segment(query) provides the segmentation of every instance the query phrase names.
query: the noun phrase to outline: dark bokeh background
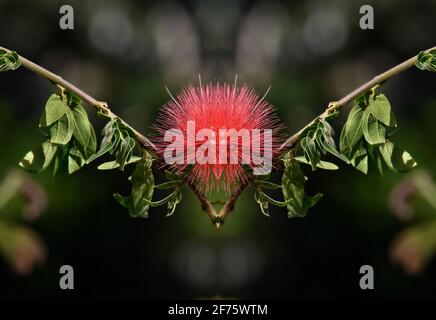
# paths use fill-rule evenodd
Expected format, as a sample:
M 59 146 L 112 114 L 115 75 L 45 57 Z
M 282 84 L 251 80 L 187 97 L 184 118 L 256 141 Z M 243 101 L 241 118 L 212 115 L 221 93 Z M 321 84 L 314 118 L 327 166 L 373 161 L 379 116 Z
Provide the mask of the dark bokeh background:
M 0 298 L 89 298 L 327 298 L 436 297 L 436 262 L 431 260 L 436 240 L 436 231 L 401 254 L 398 265 L 390 259 L 393 241 L 403 230 L 432 223 L 436 212 L 429 202 L 415 196 L 413 217 L 405 223 L 393 215 L 388 203 L 390 191 L 406 176 L 387 172 L 384 177 L 365 176 L 343 164 L 339 172 L 308 172 L 308 193 L 323 192 L 326 197 L 303 219 L 288 219 L 284 209 L 273 210 L 271 219 L 263 216 L 252 198 L 252 189 L 245 192 L 221 231 L 216 231 L 189 189 L 174 215 L 166 219 L 164 209 L 152 209 L 149 220 L 134 219 L 112 199 L 112 192 L 128 192 L 127 172 L 97 172 L 95 163 L 71 176 L 53 176 L 48 172 L 30 176 L 15 170 L 22 156 L 42 139 L 37 130 L 38 119 L 49 94 L 57 88 L 23 68 L 16 72 L 0 73 L 0 180 L 12 174 L 39 184 L 47 195 L 47 209 L 33 223 L 21 216 L 23 197 L 18 195 L 0 209 L 0 252 Z M 337 99 L 378 73 L 419 52 L 436 44 L 436 1 L 253 1 L 249 0 L 199 1 L 69 1 L 75 10 L 75 30 L 62 31 L 59 27 L 59 8 L 64 2 L 45 0 L 32 1 L 0 0 L 0 45 L 10 48 L 63 76 L 97 98 L 108 101 L 112 109 L 145 134 L 151 133 L 150 126 L 160 107 L 168 100 L 164 83 L 174 92 L 202 74 L 203 82 L 218 80 L 233 82 L 235 74 L 262 94 L 271 83 L 272 87 L 267 99 L 275 105 L 290 135 L 323 110 L 329 101 Z M 436 175 L 434 122 L 436 118 L 436 75 L 415 69 L 406 72 L 388 82 L 381 90 L 388 95 L 396 112 L 400 129 L 394 138 L 411 153 L 429 176 Z M 75 291 L 59 290 L 59 267 L 64 264 L 72 265 L 75 271 Z M 359 267 L 365 264 L 373 266 L 375 273 L 375 291 L 362 291 L 359 287 Z M 360 30 L 359 6 L 372 4 L 375 11 L 375 30 Z M 7 180 L 0 189 L 0 201 L 11 187 Z M 90 111 L 90 116 L 98 129 L 105 124 Z M 344 112 L 333 124 L 338 131 L 346 116 Z M 412 263 L 417 263 L 417 270 L 406 269 Z

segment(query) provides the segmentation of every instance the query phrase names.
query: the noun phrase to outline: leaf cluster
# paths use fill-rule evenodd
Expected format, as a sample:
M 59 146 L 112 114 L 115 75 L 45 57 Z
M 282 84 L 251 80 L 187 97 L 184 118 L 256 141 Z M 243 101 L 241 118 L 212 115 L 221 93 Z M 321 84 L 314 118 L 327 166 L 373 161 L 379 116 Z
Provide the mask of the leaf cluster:
M 415 64 L 419 69 L 434 72 L 436 72 L 436 49 L 434 49 L 427 52 L 423 51 L 421 51 L 418 55 L 417 60 Z
M 16 52 L 8 52 L 2 49 L 0 49 L 0 72 L 4 72 L 14 70 L 21 66 L 21 61 L 20 63 L 19 57 Z

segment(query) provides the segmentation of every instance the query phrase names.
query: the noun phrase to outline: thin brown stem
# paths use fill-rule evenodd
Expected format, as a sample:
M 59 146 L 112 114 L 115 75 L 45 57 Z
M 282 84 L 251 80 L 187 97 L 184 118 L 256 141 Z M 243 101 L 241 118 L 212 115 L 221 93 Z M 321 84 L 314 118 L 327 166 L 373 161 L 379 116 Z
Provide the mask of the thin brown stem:
M 193 191 L 197 197 L 201 204 L 203 211 L 208 215 L 216 229 L 218 229 L 222 226 L 226 219 L 228 215 L 234 208 L 237 200 L 241 194 L 249 184 L 248 181 L 241 183 L 228 199 L 225 201 L 218 214 L 212 203 L 202 191 L 198 188 L 196 184 L 186 180 L 185 182 Z

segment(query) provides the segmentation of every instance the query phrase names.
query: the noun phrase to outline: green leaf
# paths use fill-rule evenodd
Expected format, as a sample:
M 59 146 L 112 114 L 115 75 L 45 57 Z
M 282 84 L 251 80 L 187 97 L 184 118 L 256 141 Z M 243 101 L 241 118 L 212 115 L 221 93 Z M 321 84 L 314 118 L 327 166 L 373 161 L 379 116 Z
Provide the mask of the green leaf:
M 354 148 L 363 136 L 362 120 L 363 116 L 363 109 L 359 105 L 355 105 L 350 112 L 347 120 L 345 124 L 341 133 L 339 147 L 341 153 L 350 158 L 354 150 Z
M 394 171 L 401 172 L 409 171 L 417 165 L 416 161 L 412 157 L 408 152 L 395 145 L 390 141 L 386 141 L 386 143 L 378 148 L 385 162 L 390 169 Z
M 343 161 L 347 163 L 349 163 L 349 161 L 347 157 L 342 154 L 337 150 L 335 142 L 332 136 L 333 131 L 329 123 L 324 120 L 320 120 L 319 128 L 318 128 L 316 136 L 316 140 L 320 148 L 325 151 L 335 156 Z
M 145 153 L 143 159 L 137 163 L 136 167 L 131 177 L 132 190 L 130 195 L 125 197 L 118 194 L 114 194 L 115 199 L 122 205 L 128 208 L 129 212 L 132 217 L 148 217 L 148 210 L 152 201 L 154 189 L 154 178 L 151 167 L 153 159 L 148 153 Z
M 174 192 L 162 199 L 157 201 L 150 201 L 150 206 L 155 207 L 162 206 L 160 205 L 167 204 L 176 193 L 177 192 Z
M 183 176 L 183 174 L 180 175 L 168 170 L 165 170 L 165 176 L 167 180 L 178 180 L 182 178 Z
M 90 122 L 86 112 L 80 102 L 74 101 L 75 106 L 72 110 L 73 117 L 74 121 L 74 125 L 73 136 L 77 142 L 84 154 L 85 158 L 88 158 L 96 152 L 96 138 L 94 130 Z M 72 100 L 74 98 L 69 98 Z
M 383 144 L 386 140 L 386 127 L 371 114 L 368 109 L 365 109 L 362 120 L 363 122 L 363 131 L 365 139 L 368 143 L 372 145 Z
M 55 175 L 59 172 L 68 172 L 68 157 L 70 146 L 68 145 L 64 145 L 66 146 L 57 146 L 57 151 L 53 161 L 54 162 L 53 169 L 53 175 Z
M 68 106 L 72 109 L 82 105 L 82 101 L 81 98 L 71 92 L 67 91 L 64 91 L 64 100 Z
M 261 191 L 257 189 L 254 194 L 254 198 L 255 200 L 259 205 L 263 214 L 269 217 L 270 217 L 269 210 L 269 204 L 267 200 L 265 199 L 264 195 Z
M 428 52 L 422 51 L 418 54 L 417 60 L 415 64 L 419 69 L 434 72 L 436 72 L 436 49 L 432 50 Z
M 98 158 L 102 156 L 106 153 L 112 151 L 117 147 L 120 140 L 120 133 L 118 129 L 116 120 L 112 118 L 112 120 L 108 122 L 103 130 L 103 134 L 104 136 L 101 142 L 99 150 L 94 154 L 87 159 L 88 164 Z
M 0 49 L 0 72 L 10 71 L 12 70 L 16 70 L 21 64 L 19 57 L 16 52 L 8 52 L 2 49 Z
M 45 169 L 49 166 L 53 159 L 56 153 L 57 147 L 49 142 L 50 141 L 45 141 L 39 146 L 26 154 L 22 160 L 20 161 L 19 165 L 28 171 L 33 172 L 37 172 L 41 171 Z
M 384 94 L 377 94 L 374 98 L 370 100 L 369 104 L 365 111 L 370 113 L 372 116 L 385 125 L 389 127 L 396 127 L 397 125 L 396 120 L 394 115 L 389 101 Z
M 373 157 L 372 160 L 375 164 L 376 169 L 379 175 L 382 176 L 383 176 L 383 162 L 384 162 L 381 155 L 378 153 L 377 152 L 377 156 Z
M 281 187 L 282 186 L 268 181 L 262 180 L 255 180 L 254 183 L 260 187 L 263 188 L 273 190 L 280 189 Z M 302 158 L 304 158 L 303 156 Z
M 54 144 L 61 145 L 65 145 L 69 143 L 73 135 L 74 127 L 74 119 L 71 110 L 68 110 L 60 119 L 49 127 L 50 137 L 50 142 Z
M 132 137 L 128 136 L 126 138 L 121 140 L 119 147 L 119 149 L 116 155 L 116 160 L 119 164 L 120 170 L 124 170 L 124 167 L 128 161 L 129 161 L 135 146 L 135 141 Z
M 75 172 L 84 166 L 86 163 L 82 153 L 76 145 L 73 145 L 68 151 L 68 173 L 71 174 Z
M 295 160 L 290 152 L 283 158 L 285 169 L 282 178 L 282 190 L 285 202 L 287 203 L 288 215 L 290 217 L 302 217 L 306 215 L 308 209 L 317 203 L 321 198 L 323 194 L 318 194 L 312 197 L 306 195 L 305 193 L 304 186 L 306 179 L 300 168 L 299 163 Z
M 56 94 L 52 94 L 47 101 L 42 115 L 39 122 L 39 127 L 44 128 L 48 127 L 58 121 L 67 113 L 69 109 L 64 103 L 60 95 Z
M 360 106 L 358 107 L 365 108 L 369 103 L 369 101 L 373 93 L 371 90 L 369 90 L 367 91 L 355 98 L 354 103 L 355 106 Z
M 115 169 L 120 167 L 120 164 L 116 161 L 109 161 L 111 162 L 106 162 L 102 164 L 97 167 L 98 170 L 110 170 Z M 124 164 L 126 165 L 130 164 L 135 163 L 141 160 L 142 158 L 138 156 L 132 156 L 128 162 Z
M 321 169 L 328 170 L 336 170 L 340 168 L 335 164 L 330 162 L 320 160 L 317 164 L 317 167 Z M 304 164 L 311 165 L 304 156 L 298 156 L 294 158 L 297 161 Z

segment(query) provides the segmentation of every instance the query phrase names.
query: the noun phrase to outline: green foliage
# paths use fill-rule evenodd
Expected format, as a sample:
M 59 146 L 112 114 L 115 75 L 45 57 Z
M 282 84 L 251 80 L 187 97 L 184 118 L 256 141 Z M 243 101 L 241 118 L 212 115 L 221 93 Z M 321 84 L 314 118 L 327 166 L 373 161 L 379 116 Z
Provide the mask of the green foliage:
M 132 185 L 131 194 L 127 196 L 122 196 L 119 194 L 114 194 L 115 199 L 122 205 L 128 209 L 131 216 L 134 217 L 138 217 L 147 218 L 150 206 L 156 207 L 167 204 L 167 216 L 172 215 L 174 212 L 177 205 L 182 200 L 182 193 L 181 189 L 183 185 L 183 181 L 176 176 L 177 180 L 171 180 L 159 185 L 155 185 L 152 167 L 153 157 L 148 152 L 144 151 L 143 157 L 137 162 L 136 167 L 130 179 Z M 161 200 L 157 201 L 152 201 L 153 195 L 155 189 L 163 189 L 161 190 L 173 189 L 172 193 Z
M 429 71 L 436 72 L 436 49 L 434 49 L 427 52 L 423 51 L 418 54 L 417 60 L 415 64 L 419 69 Z
M 397 123 L 390 104 L 386 96 L 370 91 L 357 98 L 354 105 L 342 130 L 339 145 L 341 153 L 350 159 L 351 164 L 360 171 L 366 174 L 371 170 L 383 175 L 383 168 L 385 166 L 394 171 L 400 172 L 407 171 L 416 166 L 416 162 L 412 158 L 409 153 L 394 145 L 390 138 L 397 128 Z
M 28 152 L 20 162 L 20 166 L 31 172 L 36 172 L 44 170 L 50 165 L 55 155 L 57 150 L 57 146 L 51 144 L 49 140 L 45 141 L 39 146 Z
M 349 164 L 348 158 L 346 157 L 337 150 L 335 142 L 332 136 L 333 131 L 329 123 L 324 119 L 317 119 L 303 134 L 300 144 L 303 150 L 306 161 L 301 162 L 308 163 L 312 166 L 312 170 L 315 170 L 319 167 L 329 168 L 330 170 L 334 170 L 335 168 L 333 164 L 326 162 L 320 160 L 323 155 L 329 153 Z
M 109 170 L 116 169 L 120 167 L 120 165 L 116 160 L 114 161 L 106 162 L 102 164 L 97 167 L 98 170 Z M 141 157 L 137 156 L 132 156 L 129 161 L 124 164 L 126 165 L 134 163 L 135 163 L 141 160 Z
M 256 189 L 254 194 L 254 198 L 256 202 L 257 202 L 263 214 L 269 217 L 269 204 L 265 193 L 259 190 L 261 189 Z
M 96 138 L 94 130 L 82 105 L 80 99 L 68 92 L 62 90 L 61 94 L 52 94 L 46 104 L 42 115 L 39 122 L 39 127 L 47 139 L 40 146 L 27 153 L 21 161 L 20 166 L 29 171 L 36 172 L 44 170 L 48 168 L 54 162 L 53 169 L 55 173 L 61 170 L 65 171 L 71 174 L 85 165 L 87 160 L 96 150 Z
M 42 115 L 39 123 L 39 127 L 43 128 L 48 127 L 58 121 L 69 111 L 70 111 L 68 107 L 63 101 L 65 98 L 58 94 L 52 94 L 47 101 Z
M 272 190 L 281 189 L 283 186 L 276 184 L 272 182 L 267 181 L 270 177 L 270 175 L 264 175 L 262 176 L 256 176 L 254 183 L 255 190 L 254 197 L 255 201 L 259 204 L 261 211 L 263 214 L 269 217 L 269 204 L 271 204 L 282 207 L 286 205 L 284 202 L 277 201 L 268 196 L 263 190 L 264 189 Z
M 301 217 L 306 215 L 308 209 L 317 203 L 321 199 L 322 193 L 311 197 L 305 194 L 304 186 L 306 179 L 300 167 L 299 163 L 310 165 L 314 171 L 318 168 L 329 170 L 337 170 L 338 166 L 330 162 L 320 160 L 322 156 L 329 153 L 353 166 L 358 170 L 366 174 L 372 170 L 382 175 L 385 167 L 397 172 L 407 171 L 415 167 L 416 163 L 409 153 L 397 146 L 389 139 L 398 127 L 390 103 L 384 94 L 375 94 L 375 88 L 358 97 L 341 132 L 338 152 L 333 136 L 333 130 L 327 121 L 332 115 L 322 118 L 317 118 L 302 134 L 300 145 L 304 156 L 293 156 L 292 150 L 288 152 L 282 157 L 284 168 L 281 186 L 267 181 L 268 177 L 257 178 L 254 182 L 255 188 L 255 199 L 264 214 L 269 215 L 268 210 L 270 204 L 278 206 L 287 206 L 289 217 Z M 284 201 L 277 201 L 268 196 L 262 189 L 277 189 L 282 188 Z
M 405 172 L 410 170 L 416 166 L 416 162 L 408 152 L 395 145 L 392 142 L 388 141 L 379 148 L 379 152 L 380 152 L 386 164 L 391 170 L 399 172 Z
M 7 51 L 0 49 L 0 72 L 10 71 L 11 70 L 15 70 L 19 67 L 20 67 L 21 63 L 18 56 L 16 52 L 12 52 L 8 53 Z
M 291 150 L 282 158 L 284 165 L 284 171 L 282 177 L 282 181 L 281 185 L 276 184 L 265 180 L 269 176 L 254 180 L 255 192 L 254 196 L 255 200 L 259 205 L 263 214 L 269 216 L 269 204 L 280 207 L 287 207 L 289 218 L 296 217 L 304 217 L 307 213 L 308 209 L 317 203 L 322 198 L 322 194 L 318 194 L 312 197 L 306 195 L 304 187 L 306 179 L 301 169 L 297 160 L 293 156 Z M 266 194 L 263 189 L 275 190 L 276 189 L 281 189 L 283 195 L 284 201 L 279 201 L 275 200 Z
M 316 164 L 318 168 L 326 170 L 338 170 L 339 168 L 336 164 L 326 161 L 321 160 Z M 294 159 L 299 162 L 304 164 L 311 165 L 311 163 L 307 161 L 307 159 L 303 156 L 298 156 L 294 157 Z
M 149 206 L 167 205 L 169 215 L 173 214 L 177 205 L 181 201 L 183 181 L 180 176 L 173 173 L 167 173 L 168 182 L 155 186 L 152 170 L 153 157 L 145 150 L 142 157 L 134 156 L 133 153 L 136 143 L 133 132 L 118 117 L 111 117 L 103 130 L 103 137 L 98 152 L 95 132 L 80 99 L 76 96 L 62 89 L 60 94 L 52 94 L 46 104 L 39 122 L 39 127 L 47 139 L 39 146 L 27 153 L 19 164 L 28 171 L 37 172 L 45 170 L 52 164 L 54 174 L 60 171 L 72 173 L 107 153 L 113 155 L 115 159 L 97 166 L 99 170 L 109 170 L 118 168 L 123 171 L 127 164 L 137 164 L 130 179 L 132 185 L 131 194 L 125 197 L 118 194 L 114 195 L 115 199 L 129 210 L 130 215 L 134 217 L 148 217 Z M 172 193 L 160 200 L 153 203 L 152 199 L 155 188 L 162 189 L 172 189 Z
M 319 193 L 312 197 L 306 195 L 304 188 L 306 178 L 300 168 L 299 164 L 293 157 L 292 153 L 288 152 L 283 158 L 284 166 L 284 170 L 282 178 L 282 189 L 283 195 L 288 211 L 288 217 L 304 217 L 306 214 L 308 209 L 313 206 L 322 198 L 322 194 Z
M 287 152 L 282 158 L 284 166 L 281 185 L 267 181 L 269 176 L 255 176 L 254 183 L 255 190 L 254 197 L 264 214 L 269 216 L 269 205 L 287 207 L 289 217 L 304 217 L 308 210 L 322 198 L 322 194 L 307 196 L 304 186 L 307 179 L 300 167 L 300 163 L 310 165 L 312 169 L 338 170 L 338 166 L 333 163 L 321 160 L 325 155 L 330 154 L 351 165 L 365 174 L 372 171 L 382 174 L 385 167 L 398 172 L 408 171 L 417 165 L 409 153 L 397 146 L 390 139 L 398 126 L 390 104 L 386 96 L 382 94 L 376 94 L 374 88 L 356 99 L 340 135 L 338 151 L 333 135 L 333 129 L 327 121 L 338 114 L 338 108 L 328 107 L 327 113 L 317 118 L 302 132 L 300 142 L 296 148 L 300 147 L 303 155 L 294 157 L 294 150 Z M 72 173 L 105 154 L 113 155 L 114 160 L 98 165 L 99 170 L 124 169 L 126 165 L 135 164 L 135 168 L 130 178 L 132 190 L 128 196 L 114 195 L 115 199 L 129 210 L 130 215 L 134 217 L 148 217 L 149 207 L 167 205 L 167 215 L 173 214 L 177 205 L 181 200 L 184 177 L 190 169 L 179 175 L 167 171 L 167 182 L 156 185 L 152 170 L 153 156 L 144 149 L 141 157 L 133 155 L 136 144 L 136 136 L 132 129 L 123 121 L 111 113 L 101 114 L 110 120 L 103 129 L 103 138 L 97 151 L 97 138 L 79 97 L 61 88 L 61 93 L 51 95 L 47 102 L 39 122 L 39 127 L 45 136 L 43 143 L 26 154 L 19 164 L 24 168 L 34 172 L 45 170 L 52 165 L 55 173 L 61 170 Z M 436 71 L 436 49 L 418 54 L 416 66 L 423 70 Z M 20 66 L 19 56 L 14 52 L 0 51 L 0 71 L 14 70 Z M 154 189 L 171 190 L 170 194 L 158 201 L 153 201 Z M 264 190 L 282 190 L 283 201 L 278 201 L 270 197 Z
M 348 159 L 352 159 L 352 156 L 358 143 L 361 139 L 363 135 L 362 120 L 363 114 L 363 110 L 359 105 L 354 105 L 349 114 L 348 119 L 343 127 L 342 132 L 340 138 L 339 146 L 341 153 L 345 155 Z

